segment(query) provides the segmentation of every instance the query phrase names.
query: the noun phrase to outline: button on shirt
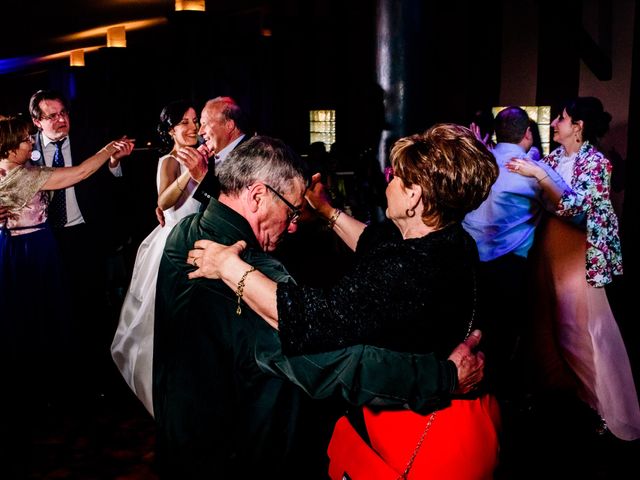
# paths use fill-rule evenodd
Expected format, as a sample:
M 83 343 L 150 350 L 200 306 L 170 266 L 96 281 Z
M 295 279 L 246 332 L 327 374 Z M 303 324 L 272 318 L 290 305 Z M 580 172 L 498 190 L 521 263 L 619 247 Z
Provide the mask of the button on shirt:
M 491 261 L 510 252 L 526 258 L 534 240 L 534 231 L 542 215 L 543 207 L 542 190 L 536 179 L 509 172 L 505 166 L 513 157 L 522 158 L 526 156 L 525 150 L 518 145 L 509 143 L 498 143 L 492 152 L 499 167 L 499 174 L 487 199 L 475 210 L 466 215 L 462 225 L 476 241 L 481 261 Z

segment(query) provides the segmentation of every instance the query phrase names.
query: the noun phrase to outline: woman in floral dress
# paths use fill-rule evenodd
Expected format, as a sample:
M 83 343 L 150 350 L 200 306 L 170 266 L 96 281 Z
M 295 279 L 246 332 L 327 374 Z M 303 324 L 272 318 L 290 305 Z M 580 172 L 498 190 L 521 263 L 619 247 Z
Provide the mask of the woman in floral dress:
M 621 248 L 618 233 L 618 220 L 610 200 L 611 163 L 596 147 L 597 140 L 608 130 L 611 115 L 604 111 L 601 101 L 594 97 L 579 97 L 566 104 L 557 118 L 552 122 L 553 138 L 560 146 L 541 160 L 559 173 L 566 184 L 558 185 L 532 160 L 513 159 L 507 166 L 510 171 L 536 178 L 556 210 L 546 223 L 540 226 L 537 235 L 538 248 L 533 259 L 536 271 L 536 280 L 533 352 L 539 362 L 537 373 L 545 386 L 555 388 L 574 388 L 580 398 L 596 411 L 602 419 L 601 428 L 607 428 L 618 438 L 629 440 L 640 438 L 640 409 L 627 351 L 603 287 L 611 282 L 614 276 L 622 274 Z

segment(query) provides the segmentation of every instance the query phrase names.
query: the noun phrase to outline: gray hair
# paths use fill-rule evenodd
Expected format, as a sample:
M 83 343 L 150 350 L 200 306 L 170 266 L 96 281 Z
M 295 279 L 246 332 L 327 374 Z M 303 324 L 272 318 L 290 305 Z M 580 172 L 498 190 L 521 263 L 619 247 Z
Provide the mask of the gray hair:
M 292 190 L 293 184 L 297 179 L 308 186 L 309 174 L 307 165 L 293 150 L 280 140 L 266 136 L 255 136 L 239 144 L 216 170 L 220 185 L 221 192 L 227 195 L 236 195 L 249 186 L 257 182 L 262 182 L 269 185 L 280 193 L 285 193 Z

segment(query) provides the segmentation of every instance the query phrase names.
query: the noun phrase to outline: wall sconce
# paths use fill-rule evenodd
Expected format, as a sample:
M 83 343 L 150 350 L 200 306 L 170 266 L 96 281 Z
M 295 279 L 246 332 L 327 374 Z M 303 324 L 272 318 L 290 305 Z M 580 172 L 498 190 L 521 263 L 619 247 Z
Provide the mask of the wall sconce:
M 175 0 L 175 11 L 202 11 L 204 12 L 206 8 L 205 4 L 205 0 Z
M 122 48 L 126 47 L 126 35 L 125 26 L 119 25 L 120 26 L 109 27 L 107 30 L 107 47 L 117 47 Z
M 273 33 L 271 26 L 271 17 L 270 10 L 263 8 L 260 17 L 260 35 L 264 37 L 271 37 Z
M 70 66 L 75 67 L 85 67 L 84 50 L 82 49 L 78 49 L 70 52 Z

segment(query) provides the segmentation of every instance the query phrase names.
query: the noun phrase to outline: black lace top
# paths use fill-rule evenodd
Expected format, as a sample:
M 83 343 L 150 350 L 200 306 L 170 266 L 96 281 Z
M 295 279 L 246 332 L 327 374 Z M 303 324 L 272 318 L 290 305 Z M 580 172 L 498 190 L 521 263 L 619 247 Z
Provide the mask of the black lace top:
M 403 240 L 396 226 L 389 221 L 382 225 L 368 226 L 359 239 L 356 251 L 357 259 L 353 269 L 331 288 L 321 289 L 285 284 L 278 284 L 277 297 L 280 336 L 285 354 L 293 355 L 333 350 L 354 344 L 369 344 L 395 350 L 420 353 L 433 352 L 445 358 L 466 334 L 473 310 L 474 288 L 473 273 L 478 261 L 476 244 L 458 223 L 420 238 Z

